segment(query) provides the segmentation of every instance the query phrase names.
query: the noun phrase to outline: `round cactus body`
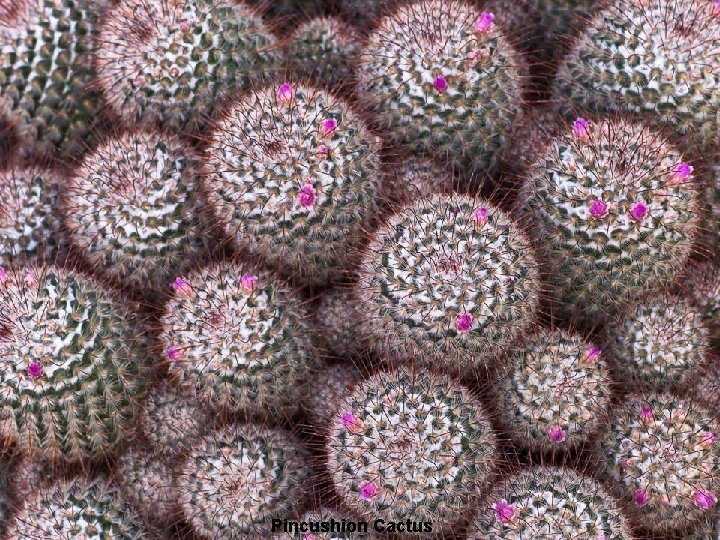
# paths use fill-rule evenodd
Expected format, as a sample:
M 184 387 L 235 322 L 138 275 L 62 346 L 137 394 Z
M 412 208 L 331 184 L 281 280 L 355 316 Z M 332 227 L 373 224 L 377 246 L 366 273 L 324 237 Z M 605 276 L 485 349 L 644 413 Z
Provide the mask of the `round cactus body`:
M 7 268 L 12 265 L 51 263 L 60 263 L 64 257 L 67 246 L 66 234 L 61 231 L 61 223 L 56 209 L 62 180 L 58 174 L 49 170 L 35 169 L 10 169 L 0 173 L 0 242 L 0 266 Z
M 695 309 L 689 302 L 675 296 L 661 295 L 638 302 L 623 314 L 610 323 L 607 329 L 609 350 L 613 359 L 612 366 L 617 374 L 617 378 L 630 388 L 641 388 L 660 391 L 685 386 L 697 373 L 710 352 L 710 340 L 709 329 L 700 311 Z
M 203 237 L 206 227 L 202 217 L 203 204 L 198 176 L 199 166 L 193 152 L 177 138 L 147 133 L 136 133 L 109 140 L 86 158 L 63 191 L 61 200 L 65 223 L 73 243 L 79 247 L 93 265 L 121 284 L 143 292 L 155 294 L 165 288 L 171 276 L 182 272 L 204 253 Z
M 193 388 L 202 402 L 214 408 L 233 412 L 291 414 L 295 412 L 318 364 L 319 356 L 312 343 L 307 313 L 293 292 L 266 272 L 254 274 L 241 267 L 227 263 L 210 267 L 174 281 L 175 295 L 167 304 L 161 321 L 162 329 L 160 336 L 168 363 L 171 376 Z
M 104 457 L 117 446 L 130 431 L 132 418 L 143 386 L 139 374 L 143 350 L 139 345 L 144 341 L 138 332 L 137 314 L 92 279 L 81 274 L 52 267 L 43 268 L 30 267 L 11 271 L 0 270 L 0 374 L 4 390 L 0 404 L 0 435 L 5 441 L 17 444 L 19 449 L 47 461 L 81 462 Z
M 102 106 L 99 93 L 92 89 L 95 73 L 92 64 L 93 40 L 97 30 L 97 22 L 104 12 L 108 1 L 74 0 L 3 0 L 0 4 L 0 123 L 3 139 L 18 143 L 10 149 L 23 165 L 83 153 L 91 139 Z
M 210 539 L 243 540 L 247 538 L 259 538 L 268 533 L 270 519 L 293 515 L 302 503 L 310 473 L 306 465 L 307 455 L 288 432 L 249 425 L 227 427 L 202 439 L 184 463 L 178 481 L 178 487 L 181 491 L 180 501 L 186 518 L 200 537 Z
M 438 157 L 470 174 L 481 171 L 495 164 L 497 156 L 522 114 L 522 74 L 525 70 L 518 55 L 494 20 L 496 14 L 480 11 L 467 2 L 456 0 L 425 0 L 405 5 L 380 21 L 358 58 L 357 77 L 357 96 L 373 112 L 380 127 L 394 144 Z
M 476 501 L 490 474 L 496 455 L 496 438 L 480 403 L 462 386 L 445 377 L 403 368 L 395 371 L 379 373 L 358 384 L 336 404 L 326 443 L 327 465 L 336 492 L 347 507 L 359 516 L 391 522 L 404 522 L 409 516 L 412 528 L 403 532 L 426 533 L 422 526 L 423 522 L 432 522 L 432 533 L 449 532 Z
M 328 17 L 318 17 L 307 22 L 298 27 L 289 39 L 287 54 L 288 68 L 295 74 L 313 83 L 333 90 L 338 86 L 346 85 L 350 83 L 353 76 L 353 67 L 352 63 L 360 48 L 360 38 L 356 29 L 336 18 Z
M 208 120 L 217 115 L 217 107 L 237 88 L 246 89 L 259 82 L 263 73 L 277 69 L 282 55 L 274 37 L 258 15 L 243 3 L 227 0 L 183 0 L 171 2 L 160 0 L 130 0 L 118 4 L 105 20 L 99 34 L 97 55 L 98 79 L 105 98 L 117 115 L 129 126 L 161 127 L 193 134 L 202 131 Z
M 690 530 L 715 510 L 720 487 L 720 424 L 710 411 L 687 399 L 681 399 L 669 394 L 650 394 L 632 397 L 616 412 L 600 442 L 600 462 L 614 482 L 617 495 L 628 503 L 627 510 L 638 525 L 660 532 Z
M 720 111 L 720 11 L 712 0 L 626 0 L 621 2 L 611 2 L 594 17 L 561 66 L 556 83 L 558 100 L 561 104 L 573 103 L 595 111 L 625 111 L 644 115 L 653 123 L 675 130 L 687 149 L 702 148 L 714 142 L 718 134 L 717 116 Z
M 682 155 L 659 135 L 639 124 L 622 119 L 593 122 L 579 117 L 565 132 L 548 142 L 542 155 L 531 167 L 519 201 L 528 213 L 541 240 L 537 244 L 549 267 L 546 272 L 550 277 L 557 297 L 571 312 L 582 308 L 582 318 L 602 317 L 617 310 L 634 297 L 667 284 L 686 263 L 701 220 L 701 204 L 699 191 L 693 176 L 693 166 L 685 161 Z
M 361 324 L 374 347 L 387 350 L 395 357 L 414 357 L 446 363 L 451 368 L 471 368 L 498 354 L 529 326 L 536 309 L 539 285 L 534 252 L 523 232 L 505 213 L 479 198 L 438 194 L 399 208 L 375 234 L 361 262 L 358 289 L 358 308 L 365 314 Z
M 591 540 L 633 540 L 634 536 L 618 502 L 611 497 L 600 483 L 571 469 L 540 466 L 531 468 L 513 475 L 496 485 L 482 505 L 472 525 L 469 540 L 523 540 L 533 538 L 542 538 L 546 540 L 586 539 Z
M 111 484 L 104 478 L 100 477 L 91 481 L 80 479 L 68 482 L 60 482 L 47 489 L 43 489 L 34 493 L 22 506 L 9 524 L 6 540 L 39 540 L 78 539 L 97 540 L 107 539 L 120 540 L 152 540 L 158 536 L 144 528 L 140 516 L 122 499 L 117 487 Z
M 610 404 L 612 392 L 612 380 L 600 348 L 589 343 L 580 337 L 563 331 L 539 330 L 512 353 L 509 363 L 499 368 L 494 387 L 498 403 L 498 418 L 523 445 L 544 450 L 553 450 L 581 445 L 589 440 L 599 429 L 605 413 Z
M 308 283 L 326 283 L 346 261 L 343 254 L 363 230 L 365 223 L 379 208 L 379 144 L 359 118 L 344 101 L 334 98 L 326 91 L 284 83 L 276 88 L 267 88 L 247 96 L 232 109 L 220 124 L 209 145 L 209 188 L 213 205 L 226 231 L 240 246 L 286 274 Z

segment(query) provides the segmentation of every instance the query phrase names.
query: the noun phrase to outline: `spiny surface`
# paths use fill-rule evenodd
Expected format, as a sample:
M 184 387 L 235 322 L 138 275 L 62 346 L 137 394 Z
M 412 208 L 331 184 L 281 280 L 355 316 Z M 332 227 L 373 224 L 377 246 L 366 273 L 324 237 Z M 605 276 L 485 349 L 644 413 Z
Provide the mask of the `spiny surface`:
M 405 521 L 410 515 L 415 522 L 432 522 L 435 534 L 452 530 L 462 513 L 473 506 L 492 470 L 496 456 L 496 439 L 482 406 L 467 389 L 446 377 L 402 368 L 391 372 L 381 372 L 360 383 L 336 404 L 326 445 L 327 465 L 335 490 L 348 508 L 358 515 L 370 519 L 383 519 L 387 522 Z
M 313 381 L 306 395 L 304 406 L 310 420 L 318 427 L 326 427 L 333 413 L 335 405 L 351 388 L 362 380 L 362 372 L 351 362 L 345 361 L 341 363 L 323 367 Z
M 683 290 L 685 295 L 701 313 L 705 320 L 710 326 L 713 340 L 720 341 L 720 267 L 708 262 L 691 268 L 686 277 L 682 282 Z

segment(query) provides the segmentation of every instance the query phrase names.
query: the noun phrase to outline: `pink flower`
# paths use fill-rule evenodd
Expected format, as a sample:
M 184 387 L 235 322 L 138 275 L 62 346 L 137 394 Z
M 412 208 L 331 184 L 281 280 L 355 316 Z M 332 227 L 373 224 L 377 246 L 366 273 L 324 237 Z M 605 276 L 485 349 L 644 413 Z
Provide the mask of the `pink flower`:
M 177 277 L 174 281 L 172 285 L 176 292 L 182 296 L 188 296 L 192 294 L 192 289 L 185 279 L 181 277 Z
M 315 203 L 317 198 L 316 191 L 313 185 L 307 182 L 300 190 L 298 198 L 299 204 L 307 208 L 312 207 Z
M 646 491 L 641 489 L 637 489 L 634 494 L 634 499 L 635 503 L 639 506 L 643 506 L 647 504 L 649 500 L 649 497 Z
M 440 75 L 435 78 L 434 83 L 434 89 L 440 93 L 444 93 L 448 88 L 448 82 L 447 80 L 444 76 Z
M 496 520 L 502 523 L 509 523 L 514 518 L 515 514 L 515 509 L 510 505 L 504 499 L 492 505 L 492 507 L 495 512 L 495 516 Z
M 688 163 L 684 162 L 675 166 L 674 171 L 674 176 L 673 183 L 677 184 L 681 184 L 686 182 L 692 175 L 694 171 L 694 167 Z
M 653 412 L 651 408 L 646 406 L 642 406 L 640 413 L 640 416 L 643 421 L 648 421 L 652 420 L 653 416 Z
M 329 152 L 329 148 L 325 145 L 323 144 L 318 147 L 317 154 L 322 158 L 324 158 L 328 156 Z
M 0 265 L 0 283 L 4 283 L 8 278 L 9 277 L 7 272 L 4 267 L 1 267 Z
M 646 204 L 642 202 L 636 202 L 631 208 L 629 213 L 632 219 L 636 221 L 643 220 L 641 219 L 645 218 L 649 210 Z
M 172 346 L 166 350 L 166 356 L 171 360 L 177 360 L 183 357 L 184 356 L 184 352 L 180 349 L 176 347 Z
M 182 19 L 184 20 L 181 20 L 179 25 L 181 32 L 185 34 L 190 32 L 190 31 L 192 27 L 190 22 L 186 20 Z
M 37 378 L 43 374 L 44 369 L 41 363 L 36 361 L 29 364 L 27 368 L 27 375 L 34 379 Z
M 315 540 L 315 536 L 311 533 L 305 533 L 303 537 L 303 540 Z
M 715 0 L 713 8 L 714 13 L 716 14 L 720 14 L 720 0 Z
M 248 292 L 251 292 L 255 286 L 257 280 L 257 276 L 251 273 L 246 273 L 240 277 L 240 282 L 242 289 Z
M 488 222 L 489 216 L 489 210 L 485 207 L 478 207 L 473 213 L 472 219 L 474 223 L 478 226 L 482 227 Z
M 609 213 L 609 209 L 607 204 L 603 201 L 599 199 L 594 199 L 590 204 L 589 209 L 590 215 L 594 218 L 598 219 L 603 218 Z
M 489 12 L 482 12 L 475 22 L 475 28 L 477 32 L 481 33 L 485 33 L 489 31 L 493 25 L 495 17 L 493 13 Z
M 590 363 L 595 363 L 600 357 L 602 352 L 600 348 L 595 346 L 591 346 L 586 352 L 584 356 L 584 361 Z
M 561 427 L 553 426 L 549 431 L 548 436 L 551 441 L 557 443 L 561 443 L 565 441 L 566 435 L 565 431 Z
M 467 313 L 463 313 L 458 316 L 456 324 L 457 329 L 461 332 L 467 332 L 471 330 L 472 326 L 472 320 L 473 320 L 471 315 Z
M 703 432 L 700 434 L 701 444 L 704 446 L 712 446 L 717 440 L 717 434 L 713 432 Z
M 713 507 L 717 502 L 717 498 L 711 493 L 703 490 L 699 490 L 694 493 L 693 498 L 695 502 L 698 506 L 704 510 L 707 510 Z
M 292 98 L 293 94 L 293 88 L 291 84 L 286 82 L 279 86 L 277 93 L 277 97 L 279 101 L 285 103 L 289 102 Z
M 32 285 L 36 284 L 36 281 L 34 273 L 30 271 L 27 271 L 24 276 L 25 277 L 25 281 L 27 285 Z
M 369 500 L 373 498 L 377 495 L 378 491 L 377 487 L 372 483 L 367 483 L 361 486 L 360 493 L 361 497 L 365 500 Z
M 590 125 L 589 121 L 582 117 L 578 117 L 573 123 L 573 131 L 576 137 L 583 140 L 588 138 L 590 134 Z
M 321 122 L 320 131 L 322 137 L 327 137 L 333 134 L 337 127 L 338 123 L 334 118 L 327 118 Z

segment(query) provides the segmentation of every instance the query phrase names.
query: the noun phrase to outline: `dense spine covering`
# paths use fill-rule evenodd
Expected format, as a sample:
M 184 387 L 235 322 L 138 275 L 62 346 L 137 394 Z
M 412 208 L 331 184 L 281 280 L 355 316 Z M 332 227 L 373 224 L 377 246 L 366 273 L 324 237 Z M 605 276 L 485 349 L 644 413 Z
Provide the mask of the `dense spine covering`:
M 118 4 L 104 21 L 99 34 L 97 52 L 98 79 L 106 100 L 127 126 L 160 127 L 192 134 L 202 131 L 208 120 L 216 116 L 219 105 L 237 89 L 247 90 L 259 82 L 264 74 L 278 69 L 281 55 L 276 39 L 260 18 L 245 3 L 226 0 L 129 0 Z
M 162 291 L 173 274 L 183 272 L 205 254 L 204 235 L 208 230 L 199 162 L 192 149 L 175 137 L 148 132 L 137 132 L 110 139 L 86 157 L 63 190 L 61 200 L 64 222 L 72 241 L 84 254 L 95 268 L 123 285 L 147 294 Z
M 684 294 L 700 312 L 705 320 L 710 325 L 712 341 L 720 342 L 720 266 L 706 262 L 700 265 L 692 267 L 687 273 L 681 283 Z
M 612 396 L 613 383 L 601 349 L 578 336 L 559 330 L 550 331 L 541 329 L 512 349 L 508 363 L 499 367 L 493 386 L 498 408 L 496 417 L 524 446 L 546 450 L 553 450 L 582 445 L 591 439 L 600 428 Z
M 480 198 L 458 195 L 437 194 L 400 207 L 374 235 L 360 263 L 360 280 L 357 286 L 358 309 L 365 314 L 359 326 L 375 348 L 397 357 L 415 357 L 440 363 L 451 369 L 467 369 L 498 355 L 530 325 L 538 304 L 539 277 L 534 252 L 523 231 L 507 214 Z
M 101 476 L 93 480 L 78 479 L 56 483 L 52 487 L 38 491 L 26 500 L 9 524 L 6 540 L 43 540 L 76 539 L 99 540 L 103 539 L 124 540 L 154 540 L 157 536 L 144 527 L 140 518 L 120 496 L 118 488 Z
M 325 91 L 306 86 L 284 83 L 277 87 L 268 87 L 246 96 L 231 109 L 220 123 L 208 146 L 208 186 L 213 207 L 228 234 L 240 246 L 282 272 L 307 283 L 326 283 L 346 262 L 345 250 L 355 244 L 366 223 L 378 211 L 380 186 L 379 167 L 379 143 L 347 103 Z
M 22 165 L 78 154 L 84 151 L 92 138 L 98 115 L 102 107 L 99 93 L 93 89 L 95 74 L 92 63 L 93 40 L 97 30 L 97 24 L 109 3 L 105 0 L 3 0 L 0 4 L 0 123 L 4 140 L 14 140 L 17 144 L 11 151 Z
M 549 540 L 585 539 L 592 540 L 631 540 L 635 538 L 631 528 L 622 511 L 619 501 L 613 499 L 602 484 L 592 478 L 568 468 L 558 468 L 542 466 L 536 466 L 512 475 L 496 485 L 481 505 L 470 530 L 469 540 L 524 540 L 534 538 Z
M 317 305 L 313 311 L 314 323 L 317 329 L 316 337 L 323 348 L 330 354 L 339 358 L 351 358 L 356 357 L 363 352 L 363 344 L 359 342 L 356 327 L 357 321 L 361 314 L 355 301 L 352 289 L 348 287 L 336 287 L 323 292 Z
M 616 494 L 626 502 L 628 514 L 638 525 L 661 533 L 690 531 L 714 511 L 720 487 L 720 423 L 711 411 L 687 398 L 680 399 L 670 394 L 647 394 L 640 396 L 632 396 L 614 414 L 599 445 L 599 462 L 613 481 Z
M 254 274 L 246 268 L 230 263 L 223 263 L 175 279 L 175 296 L 167 303 L 161 322 L 160 340 L 164 349 L 171 376 L 193 388 L 201 402 L 215 409 L 261 415 L 294 414 L 319 364 L 319 354 L 312 342 L 308 314 L 292 290 L 266 272 Z
M 707 360 L 710 349 L 710 333 L 702 313 L 687 301 L 674 295 L 661 295 L 650 298 L 644 298 L 612 321 L 607 328 L 607 344 L 616 378 L 629 388 L 662 391 L 683 387 L 698 374 L 701 366 Z
M 718 134 L 717 116 L 720 109 L 720 9 L 712 0 L 624 0 L 611 2 L 594 17 L 561 66 L 556 83 L 557 97 L 561 106 L 570 102 L 597 111 L 625 111 L 643 115 L 656 125 L 667 126 L 678 134 L 686 149 L 699 150 L 714 142 Z
M 260 538 L 269 532 L 269 523 L 272 518 L 291 516 L 303 505 L 310 473 L 306 465 L 307 454 L 288 432 L 249 425 L 233 425 L 204 437 L 183 463 L 178 485 L 181 494 L 180 501 L 186 518 L 200 537 L 209 539 L 244 540 L 248 538 Z
M 430 521 L 434 535 L 450 532 L 477 500 L 494 466 L 497 441 L 481 404 L 466 388 L 443 376 L 402 368 L 389 372 L 381 372 L 361 382 L 336 403 L 335 413 L 329 421 L 326 446 L 327 466 L 335 490 L 345 505 L 357 515 L 370 519 L 382 519 L 388 522 L 405 522 L 409 517 L 414 523 L 410 532 L 424 534 L 423 524 Z
M 523 66 L 519 55 L 509 43 L 502 29 L 494 22 L 495 13 L 481 12 L 470 4 L 460 0 L 424 0 L 404 5 L 381 21 L 369 38 L 358 59 L 356 92 L 358 97 L 373 114 L 379 126 L 394 144 L 441 158 L 471 174 L 496 164 L 498 152 L 506 145 L 508 137 L 522 116 Z
M 317 427 L 325 427 L 334 412 L 334 408 L 339 400 L 356 384 L 363 378 L 360 369 L 352 363 L 345 361 L 345 362 L 323 367 L 314 379 L 305 399 L 304 407 L 310 421 Z
M 0 270 L 0 379 L 4 390 L 0 404 L 0 436 L 8 443 L 15 443 L 20 450 L 47 461 L 83 462 L 105 457 L 129 434 L 138 399 L 144 387 L 140 374 L 145 351 L 140 345 L 144 340 L 140 334 L 142 322 L 137 312 L 92 279 L 76 272 L 52 267 L 28 267 L 11 271 Z
M 419 159 L 415 155 L 401 157 L 388 163 L 384 172 L 384 188 L 390 201 L 404 203 L 439 193 L 449 194 L 464 187 L 461 179 L 451 171 L 436 161 L 428 159 Z
M 589 319 L 605 316 L 616 311 L 636 296 L 668 284 L 686 264 L 701 221 L 700 191 L 693 175 L 693 166 L 684 160 L 682 154 L 658 134 L 631 120 L 621 119 L 590 121 L 580 117 L 546 145 L 543 152 L 531 167 L 518 202 L 531 219 L 538 238 L 536 245 L 546 264 L 555 297 L 571 311 L 583 310 L 581 316 Z

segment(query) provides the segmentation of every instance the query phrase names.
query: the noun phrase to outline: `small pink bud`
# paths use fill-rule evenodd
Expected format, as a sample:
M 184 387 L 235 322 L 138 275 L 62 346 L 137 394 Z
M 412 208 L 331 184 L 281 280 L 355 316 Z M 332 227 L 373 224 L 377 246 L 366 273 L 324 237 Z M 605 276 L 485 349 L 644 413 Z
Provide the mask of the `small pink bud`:
M 703 490 L 699 490 L 694 493 L 693 498 L 695 502 L 698 506 L 704 510 L 707 510 L 713 507 L 717 502 L 717 498 L 711 493 Z
M 286 82 L 279 86 L 277 93 L 277 97 L 280 102 L 285 103 L 290 102 L 293 96 L 293 88 L 291 84 Z
M 34 285 L 36 282 L 35 276 L 33 272 L 29 271 L 27 271 L 24 276 L 25 277 L 25 281 L 27 285 Z
M 448 82 L 447 80 L 444 76 L 440 75 L 435 78 L 434 83 L 434 87 L 436 91 L 440 93 L 444 93 L 448 88 Z
M 587 139 L 590 134 L 590 124 L 588 120 L 579 116 L 573 123 L 573 131 L 575 135 L 578 139 Z
M 243 290 L 247 292 L 251 292 L 254 288 L 257 281 L 257 276 L 251 273 L 247 273 L 242 275 L 240 279 L 240 283 Z
M 322 158 L 327 157 L 329 154 L 329 148 L 325 145 L 323 144 L 318 147 L 317 154 Z
M 704 446 L 712 446 L 717 440 L 717 434 L 713 432 L 701 432 L 700 435 L 701 444 Z
M 186 20 L 182 20 L 179 26 L 182 33 L 189 33 L 192 27 L 191 23 L 190 22 Z
M 313 185 L 307 182 L 300 190 L 298 198 L 299 204 L 305 207 L 312 207 L 315 203 L 317 198 L 316 191 Z
M 173 346 L 170 346 L 166 351 L 166 356 L 171 360 L 177 360 L 183 357 L 184 356 L 184 352 L 180 349 Z
M 475 224 L 480 227 L 484 226 L 488 222 L 489 216 L 489 210 L 485 207 L 478 207 L 473 213 L 472 219 Z
M 647 504 L 649 500 L 649 497 L 646 491 L 641 489 L 637 489 L 634 494 L 634 499 L 635 503 L 639 506 L 643 506 Z
M 43 374 L 44 369 L 42 364 L 38 362 L 33 362 L 28 365 L 27 370 L 27 375 L 34 379 L 37 378 Z
M 495 512 L 495 516 L 496 520 L 502 523 L 508 523 L 512 521 L 515 515 L 515 511 L 513 506 L 509 505 L 504 499 L 492 505 L 492 507 Z
M 489 31 L 493 25 L 495 17 L 493 13 L 489 12 L 482 12 L 475 22 L 475 28 L 477 32 L 481 33 L 485 33 Z
M 550 441 L 557 443 L 561 443 L 565 441 L 566 436 L 565 432 L 562 428 L 555 426 L 550 429 L 548 434 Z
M 176 292 L 182 296 L 189 296 L 193 293 L 192 289 L 185 279 L 181 277 L 177 277 L 174 281 L 172 285 Z
M 303 537 L 303 540 L 315 540 L 316 536 L 311 533 L 305 533 Z
M 584 361 L 590 363 L 595 363 L 600 357 L 602 353 L 601 349 L 595 346 L 591 346 L 585 353 L 584 357 Z
M 471 330 L 472 326 L 472 320 L 473 320 L 471 315 L 467 313 L 463 313 L 458 316 L 456 324 L 457 329 L 461 332 L 467 332 Z
M 361 497 L 365 500 L 369 500 L 373 498 L 377 495 L 378 490 L 376 486 L 372 483 L 366 483 L 361 487 L 360 492 Z
M 592 217 L 597 219 L 604 218 L 609 213 L 609 209 L 607 204 L 603 201 L 599 199 L 596 199 L 591 202 L 589 207 L 589 211 Z
M 138 76 L 133 80 L 133 84 L 132 82 L 134 88 L 141 88 L 144 82 L 144 78 L 140 76 Z
M 337 121 L 333 118 L 327 118 L 321 122 L 320 130 L 321 136 L 326 137 L 332 135 L 335 131 L 338 125 Z
M 651 421 L 653 417 L 653 412 L 651 408 L 646 406 L 643 406 L 640 412 L 640 416 L 643 421 Z
M 641 219 L 645 218 L 649 210 L 646 204 L 642 202 L 636 202 L 631 208 L 629 213 L 632 219 L 636 221 L 643 220 Z
M 344 413 L 341 417 L 341 423 L 348 431 L 352 432 L 356 432 L 362 428 L 362 422 L 356 417 L 351 413 Z
M 720 0 L 715 0 L 713 8 L 714 14 L 720 14 Z
M 9 277 L 7 272 L 4 267 L 1 267 L 0 265 L 0 284 L 6 282 Z
M 682 184 L 686 182 L 692 175 L 694 171 L 694 167 L 688 163 L 683 162 L 675 166 L 674 172 L 673 184 Z

